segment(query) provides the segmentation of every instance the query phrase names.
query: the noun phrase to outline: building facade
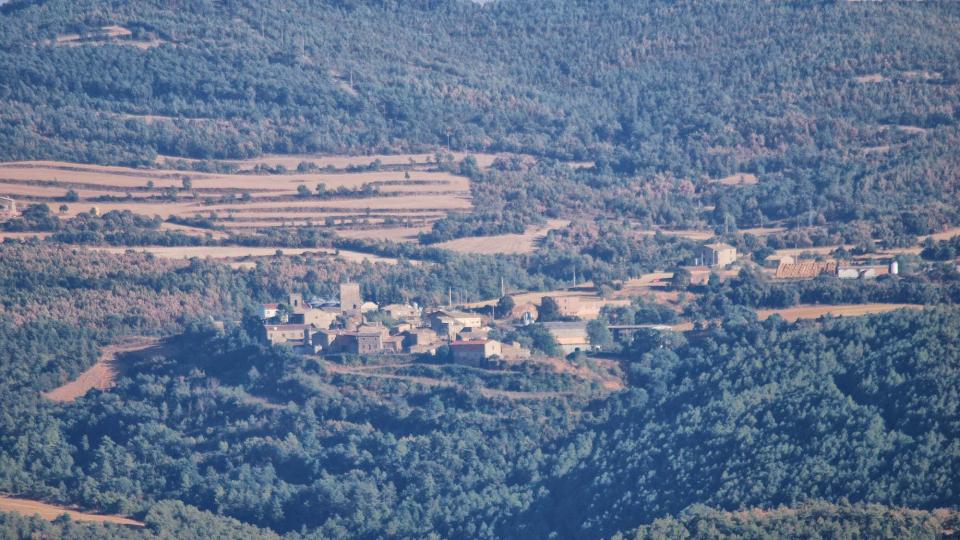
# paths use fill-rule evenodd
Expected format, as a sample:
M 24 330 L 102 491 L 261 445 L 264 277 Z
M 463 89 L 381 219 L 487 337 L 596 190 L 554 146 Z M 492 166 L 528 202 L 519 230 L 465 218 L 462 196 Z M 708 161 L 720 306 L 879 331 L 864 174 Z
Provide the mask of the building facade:
M 473 340 L 471 341 L 456 341 L 450 344 L 450 348 L 453 362 L 457 364 L 478 367 L 482 366 L 490 358 L 501 355 L 501 345 L 498 341 L 492 340 Z
M 701 258 L 703 266 L 718 267 L 724 267 L 736 261 L 737 257 L 736 248 L 724 243 L 714 243 L 703 246 L 701 250 Z

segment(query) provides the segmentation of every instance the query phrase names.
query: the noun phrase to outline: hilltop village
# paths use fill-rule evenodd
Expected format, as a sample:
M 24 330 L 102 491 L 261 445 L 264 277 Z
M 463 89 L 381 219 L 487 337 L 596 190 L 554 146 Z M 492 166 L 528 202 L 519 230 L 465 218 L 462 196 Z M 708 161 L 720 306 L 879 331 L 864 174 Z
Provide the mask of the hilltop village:
M 493 315 L 460 311 L 446 308 L 426 309 L 415 304 L 392 304 L 382 306 L 363 300 L 358 283 L 342 283 L 339 287 L 339 302 L 305 301 L 301 294 L 290 294 L 286 302 L 263 304 L 261 313 L 265 338 L 273 345 L 284 344 L 310 354 L 323 355 L 346 354 L 356 355 L 407 354 L 436 354 L 440 346 L 448 346 L 452 362 L 479 367 L 495 360 L 507 362 L 528 359 L 531 351 L 514 343 L 505 343 L 489 337 L 493 326 L 500 324 L 531 324 L 535 319 L 535 307 L 527 305 L 504 314 L 500 322 Z M 583 341 L 575 345 L 588 346 L 585 330 Z
M 545 339 L 552 341 L 556 356 L 600 351 L 608 336 L 621 337 L 643 329 L 659 332 L 685 332 L 693 329 L 692 323 L 679 320 L 673 312 L 664 318 L 671 323 L 609 324 L 608 317 L 612 310 L 627 309 L 645 292 L 673 293 L 690 285 L 705 285 L 711 278 L 726 279 L 736 277 L 744 266 L 752 264 L 748 257 L 739 257 L 735 247 L 722 243 L 709 243 L 702 246 L 695 265 L 669 272 L 651 274 L 637 280 L 646 285 L 609 297 L 599 296 L 591 285 L 540 294 L 534 293 L 504 294 L 499 300 L 459 306 L 426 307 L 413 303 L 379 305 L 363 298 L 359 283 L 340 283 L 338 300 L 306 298 L 300 293 L 292 293 L 282 302 L 262 304 L 260 314 L 264 337 L 270 344 L 291 347 L 302 353 L 317 356 L 350 355 L 358 356 L 405 355 L 439 356 L 451 363 L 476 367 L 497 367 L 538 357 L 529 347 L 505 337 L 536 323 L 546 332 Z M 897 259 L 893 258 L 884 263 L 851 265 L 834 259 L 796 259 L 793 255 L 777 254 L 767 257 L 757 268 L 771 279 L 782 281 L 810 280 L 823 276 L 844 280 L 850 279 L 869 280 L 885 274 L 895 275 L 899 272 Z

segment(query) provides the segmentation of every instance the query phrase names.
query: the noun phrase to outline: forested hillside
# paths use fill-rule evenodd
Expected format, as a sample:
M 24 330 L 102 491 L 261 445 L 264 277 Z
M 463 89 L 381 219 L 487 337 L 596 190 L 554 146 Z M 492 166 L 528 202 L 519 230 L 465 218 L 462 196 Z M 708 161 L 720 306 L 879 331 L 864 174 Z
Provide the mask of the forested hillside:
M 960 527 L 960 281 L 960 110 L 960 3 L 778 2 L 758 3 L 585 0 L 269 0 L 13 0 L 0 3 L 0 444 L 0 496 L 135 519 L 133 526 L 44 520 L 0 511 L 0 536 L 15 538 L 337 538 L 599 538 L 952 537 Z M 292 322 L 291 293 L 334 320 L 299 342 L 268 343 L 269 328 Z M 413 331 L 434 330 L 429 311 L 443 308 L 483 322 L 412 352 Z M 475 365 L 455 362 L 454 346 L 477 338 L 500 340 L 527 355 Z M 321 329 L 357 336 L 357 354 L 316 349 Z M 407 349 L 360 355 L 361 327 Z M 98 366 L 107 377 L 61 400 L 50 395 Z M 347 314 L 339 286 L 356 281 L 366 312 Z M 811 318 L 798 310 L 842 309 L 883 315 Z M 126 339 L 146 344 L 140 349 L 117 349 Z M 782 275 L 793 264 L 814 272 Z
M 636 343 L 635 358 L 628 363 L 628 390 L 603 398 L 588 387 L 527 373 L 522 378 L 437 366 L 454 387 L 439 389 L 407 379 L 364 380 L 332 369 L 326 364 L 262 346 L 240 326 L 221 333 L 196 325 L 152 354 L 140 355 L 114 391 L 92 393 L 73 404 L 57 405 L 36 396 L 58 382 L 13 369 L 26 354 L 49 358 L 68 374 L 84 363 L 75 346 L 83 341 L 63 328 L 40 340 L 23 326 L 10 331 L 6 369 L 14 376 L 5 387 L 0 489 L 117 513 L 149 516 L 156 504 L 168 498 L 280 532 L 308 531 L 326 537 L 438 536 L 603 538 L 700 503 L 724 510 L 797 504 L 813 500 L 865 502 L 919 508 L 955 506 L 960 452 L 957 419 L 960 310 L 946 308 L 794 326 L 776 318 L 760 323 L 749 313 L 732 309 L 723 324 L 687 341 Z M 496 389 L 546 393 L 530 402 L 497 397 Z M 162 527 L 175 526 L 174 515 Z
M 361 153 L 418 150 L 508 151 L 593 161 L 597 168 L 573 178 L 569 188 L 529 196 L 531 207 L 508 206 L 484 219 L 482 227 L 442 222 L 432 239 L 517 229 L 530 221 L 529 210 L 543 204 L 567 218 L 578 215 L 565 201 L 585 192 L 621 198 L 623 205 L 606 204 L 607 213 L 651 223 L 688 227 L 696 221 L 687 201 L 650 192 L 651 182 L 674 192 L 699 193 L 700 204 L 714 207 L 703 218 L 712 228 L 755 227 L 770 223 L 812 226 L 859 241 L 864 235 L 902 246 L 907 238 L 957 224 L 958 73 L 956 32 L 960 19 L 956 4 L 856 3 L 729 5 L 555 1 L 551 2 L 303 2 L 279 0 L 267 4 L 236 1 L 129 2 L 20 0 L 4 5 L 0 25 L 0 159 L 52 158 L 95 163 L 152 164 L 157 155 L 204 159 L 253 157 L 266 153 L 350 152 Z M 712 182 L 738 172 L 758 176 L 759 185 L 718 190 Z M 549 185 L 556 171 L 540 170 L 525 182 Z

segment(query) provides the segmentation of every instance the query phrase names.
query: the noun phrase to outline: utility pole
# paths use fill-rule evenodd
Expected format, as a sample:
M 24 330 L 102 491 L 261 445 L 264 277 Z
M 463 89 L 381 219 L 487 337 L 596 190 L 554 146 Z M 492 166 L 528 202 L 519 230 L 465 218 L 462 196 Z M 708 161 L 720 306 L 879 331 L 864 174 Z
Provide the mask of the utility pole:
M 502 297 L 506 296 L 505 289 L 505 284 L 503 276 L 501 276 L 500 285 L 501 298 Z
M 453 303 L 452 298 L 452 287 L 448 287 L 448 307 L 452 307 Z

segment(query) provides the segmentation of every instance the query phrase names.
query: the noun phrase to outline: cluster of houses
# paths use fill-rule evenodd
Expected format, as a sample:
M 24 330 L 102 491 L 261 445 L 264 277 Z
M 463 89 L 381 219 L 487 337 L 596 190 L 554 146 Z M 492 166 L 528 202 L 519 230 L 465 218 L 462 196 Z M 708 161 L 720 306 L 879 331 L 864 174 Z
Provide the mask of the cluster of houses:
M 342 283 L 339 302 L 305 302 L 301 294 L 290 294 L 286 305 L 263 304 L 261 314 L 266 339 L 272 344 L 288 344 L 312 354 L 342 354 L 369 355 L 405 353 L 412 354 L 433 354 L 442 346 L 448 346 L 454 362 L 466 365 L 480 366 L 494 358 L 504 361 L 517 361 L 530 357 L 530 351 L 518 345 L 500 342 L 489 338 L 489 318 L 479 314 L 446 309 L 425 310 L 416 304 L 395 304 L 380 306 L 372 302 L 363 301 L 358 283 Z

